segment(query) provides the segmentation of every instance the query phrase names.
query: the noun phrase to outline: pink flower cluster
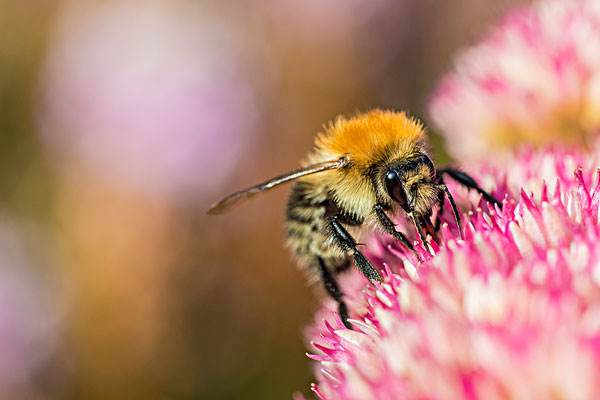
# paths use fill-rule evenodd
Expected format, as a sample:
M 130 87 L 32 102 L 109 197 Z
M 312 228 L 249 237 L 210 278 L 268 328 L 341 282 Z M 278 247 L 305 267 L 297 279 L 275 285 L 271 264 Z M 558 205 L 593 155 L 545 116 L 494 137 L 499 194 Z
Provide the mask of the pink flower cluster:
M 511 148 L 523 142 L 541 145 L 554 142 L 577 143 L 588 141 L 600 129 L 600 3 L 594 0 L 544 0 L 512 12 L 478 44 L 456 57 L 454 70 L 442 81 L 431 99 L 429 111 L 434 124 L 446 138 L 451 154 L 461 159 L 478 157 L 491 149 Z
M 600 145 L 596 137 L 600 126 L 600 3 L 592 0 L 543 0 L 513 12 L 481 42 L 458 57 L 455 70 L 442 81 L 430 104 L 431 117 L 446 138 L 451 155 L 472 164 L 465 167 L 486 188 L 503 201 L 503 208 L 488 205 L 476 194 L 449 182 L 450 189 L 465 211 L 462 233 L 446 213 L 439 236 L 426 247 L 417 242 L 418 255 L 410 254 L 386 236 L 375 234 L 363 249 L 374 264 L 383 267 L 384 283 L 371 285 L 356 271 L 340 278 L 351 312 L 354 331 L 343 327 L 332 300 L 327 300 L 307 332 L 317 381 L 311 388 L 319 399 L 377 400 L 396 399 L 600 399 L 600 192 Z M 491 151 L 503 154 L 481 165 L 472 162 Z M 533 147 L 514 153 L 500 151 L 526 142 Z M 562 147 L 556 143 L 586 144 L 588 151 Z M 532 149 L 554 142 L 543 150 Z
M 460 239 L 450 217 L 444 224 L 437 244 L 432 242 L 430 251 L 420 248 L 421 261 L 401 251 L 397 244 L 379 234 L 365 246 L 368 257 L 377 265 L 383 265 L 385 278 L 382 284 L 372 285 L 356 272 L 341 278 L 349 300 L 355 330 L 348 330 L 341 324 L 333 303 L 327 300 L 307 334 L 312 346 L 310 358 L 315 361 L 316 382 L 311 388 L 319 399 L 537 399 L 590 399 L 600 397 L 600 296 L 600 176 L 598 158 L 569 150 L 549 149 L 541 152 L 523 151 L 500 165 L 489 164 L 478 169 L 478 179 L 503 200 L 503 208 L 492 207 L 455 185 L 450 187 L 460 200 L 463 210 L 470 210 L 463 220 L 464 239 Z

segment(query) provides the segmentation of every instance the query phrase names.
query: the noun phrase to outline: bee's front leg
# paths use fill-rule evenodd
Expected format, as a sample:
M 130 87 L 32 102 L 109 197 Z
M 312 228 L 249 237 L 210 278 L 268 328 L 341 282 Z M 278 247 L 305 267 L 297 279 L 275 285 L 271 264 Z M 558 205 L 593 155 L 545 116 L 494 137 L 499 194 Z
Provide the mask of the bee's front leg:
M 354 239 L 339 221 L 338 216 L 334 214 L 334 216 L 329 217 L 330 231 L 335 244 L 343 251 L 352 255 L 357 266 L 364 276 L 373 281 L 381 281 L 383 280 L 379 272 L 374 268 L 363 254 L 358 250 L 356 241 Z
M 413 213 L 415 212 L 409 212 L 408 215 L 411 220 L 413 223 L 421 241 L 423 246 L 428 250 L 429 246 L 424 233 L 424 229 L 419 218 Z
M 466 173 L 457 169 L 448 167 L 446 168 L 438 169 L 437 174 L 439 178 L 440 183 L 443 183 L 443 176 L 446 175 L 450 177 L 457 182 L 469 189 L 475 190 L 482 195 L 482 197 L 490 203 L 498 205 L 498 207 L 502 208 L 502 202 L 497 199 L 492 195 L 488 192 L 479 186 L 475 179 Z
M 456 224 L 461 238 L 463 237 L 461 222 L 460 213 L 453 197 L 447 186 L 443 183 L 438 185 L 448 199 L 450 203 L 455 219 Z M 439 219 L 443 210 L 443 202 L 445 198 L 441 197 L 440 202 L 440 213 L 438 213 L 438 221 L 436 221 L 436 226 L 440 225 L 439 224 Z
M 440 231 L 442 219 L 441 218 L 444 212 L 445 202 L 445 192 L 441 190 L 438 200 L 439 209 L 436 215 L 434 226 L 434 232 L 436 233 Z
M 385 232 L 389 234 L 401 242 L 405 246 L 412 251 L 415 251 L 412 245 L 405 235 L 401 232 L 396 230 L 395 224 L 393 222 L 388 216 L 385 211 L 385 206 L 379 203 L 374 206 L 373 211 L 379 223 Z

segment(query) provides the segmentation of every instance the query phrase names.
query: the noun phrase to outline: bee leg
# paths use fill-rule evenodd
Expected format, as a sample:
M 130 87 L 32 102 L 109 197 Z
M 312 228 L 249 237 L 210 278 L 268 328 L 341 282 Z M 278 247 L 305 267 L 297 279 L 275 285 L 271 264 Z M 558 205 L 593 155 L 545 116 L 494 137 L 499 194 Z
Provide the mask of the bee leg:
M 326 291 L 338 304 L 338 312 L 341 319 L 345 327 L 349 329 L 354 329 L 348 320 L 349 317 L 347 305 L 343 299 L 343 294 L 339 287 L 335 278 L 325 264 L 324 260 L 320 257 L 318 257 L 318 263 L 320 275 Z
M 353 257 L 356 265 L 363 274 L 371 281 L 381 281 L 383 280 L 380 274 L 370 263 L 362 253 L 358 250 L 356 241 L 352 237 L 339 221 L 337 216 L 334 215 L 329 218 L 331 230 L 331 233 L 336 244 L 345 252 L 350 253 Z
M 445 184 L 440 184 L 440 185 L 445 194 L 448 198 L 451 205 L 452 209 L 455 219 L 456 224 L 458 228 L 461 239 L 463 236 L 461 223 L 460 214 L 458 208 L 453 197 L 451 193 Z
M 431 221 L 431 214 L 428 215 L 423 217 L 418 220 L 423 228 L 423 229 L 426 234 L 431 236 L 436 242 L 438 241 L 437 232 L 434 226 Z
M 396 239 L 403 243 L 406 247 L 412 251 L 415 251 L 412 245 L 405 235 L 401 232 L 396 230 L 395 225 L 385 212 L 385 208 L 382 204 L 378 203 L 374 207 L 373 211 L 384 231 L 392 236 Z
M 478 185 L 477 183 L 471 176 L 464 172 L 454 168 L 443 168 L 437 170 L 437 173 L 440 178 L 440 181 L 443 182 L 443 175 L 447 175 L 462 185 L 470 189 L 474 189 L 475 190 L 482 195 L 482 197 L 490 203 L 495 204 L 502 208 L 502 203 L 497 199 Z
M 426 238 L 423 232 L 423 228 L 419 220 L 412 211 L 408 215 L 411 219 L 413 223 L 421 241 L 423 246 L 427 249 L 429 248 Z
M 435 221 L 434 226 L 434 232 L 438 232 L 441 227 L 441 216 L 442 216 L 444 212 L 445 198 L 445 192 L 441 192 L 438 200 L 439 208 L 438 212 L 437 212 Z

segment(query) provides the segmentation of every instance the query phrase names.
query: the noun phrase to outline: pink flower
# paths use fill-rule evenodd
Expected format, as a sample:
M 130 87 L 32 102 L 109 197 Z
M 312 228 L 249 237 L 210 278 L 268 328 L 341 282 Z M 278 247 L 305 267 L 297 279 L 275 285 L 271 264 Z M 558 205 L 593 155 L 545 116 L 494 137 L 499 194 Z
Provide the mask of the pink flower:
M 547 150 L 542 152 L 524 151 L 512 158 L 509 164 L 487 165 L 479 170 L 478 179 L 504 199 L 503 209 L 489 207 L 454 184 L 450 188 L 469 212 L 463 221 L 464 240 L 460 239 L 450 222 L 444 223 L 438 245 L 433 242 L 431 254 L 420 248 L 424 262 L 400 252 L 394 242 L 385 237 L 375 236 L 365 245 L 368 257 L 378 265 L 384 265 L 385 283 L 372 285 L 356 272 L 344 276 L 342 282 L 349 300 L 355 330 L 346 330 L 337 316 L 333 302 L 327 300 L 307 335 L 312 344 L 311 359 L 315 361 L 316 384 L 311 387 L 319 399 L 549 399 L 588 399 L 600 397 L 600 278 L 600 172 L 595 169 L 600 159 L 566 150 Z
M 434 122 L 446 138 L 450 152 L 461 159 L 479 157 L 491 148 L 496 150 L 513 146 L 524 141 L 537 145 L 551 142 L 584 143 L 600 129 L 600 3 L 592 0 L 542 0 L 530 6 L 519 9 L 510 14 L 477 45 L 467 50 L 455 60 L 455 68 L 441 83 L 435 92 L 430 103 L 430 114 Z

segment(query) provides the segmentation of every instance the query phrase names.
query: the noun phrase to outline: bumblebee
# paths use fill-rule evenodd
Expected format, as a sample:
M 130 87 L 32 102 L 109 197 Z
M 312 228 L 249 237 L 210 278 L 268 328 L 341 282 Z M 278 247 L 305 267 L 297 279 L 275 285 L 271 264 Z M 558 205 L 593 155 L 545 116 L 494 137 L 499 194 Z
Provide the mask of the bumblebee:
M 440 217 L 447 196 L 460 231 L 460 215 L 453 197 L 444 182 L 444 177 L 449 177 L 468 188 L 478 191 L 487 202 L 501 206 L 499 201 L 479 186 L 476 181 L 464 172 L 451 168 L 436 169 L 429 155 L 424 125 L 402 112 L 375 110 L 347 119 L 340 116 L 317 135 L 314 148 L 302 168 L 284 174 L 252 187 L 231 194 L 209 208 L 209 214 L 220 214 L 241 201 L 290 181 L 295 181 L 287 207 L 287 245 L 302 266 L 321 279 L 327 292 L 338 304 L 339 314 L 345 326 L 352 329 L 342 293 L 335 276 L 353 263 L 370 281 L 382 281 L 381 275 L 358 248 L 357 238 L 365 225 L 374 225 L 395 238 L 409 251 L 414 251 L 413 245 L 404 233 L 398 230 L 390 216 L 399 212 L 405 214 L 414 226 L 423 245 L 427 247 L 426 234 L 434 236 L 440 224 Z M 439 208 L 436 222 L 432 224 L 432 210 L 436 204 Z

